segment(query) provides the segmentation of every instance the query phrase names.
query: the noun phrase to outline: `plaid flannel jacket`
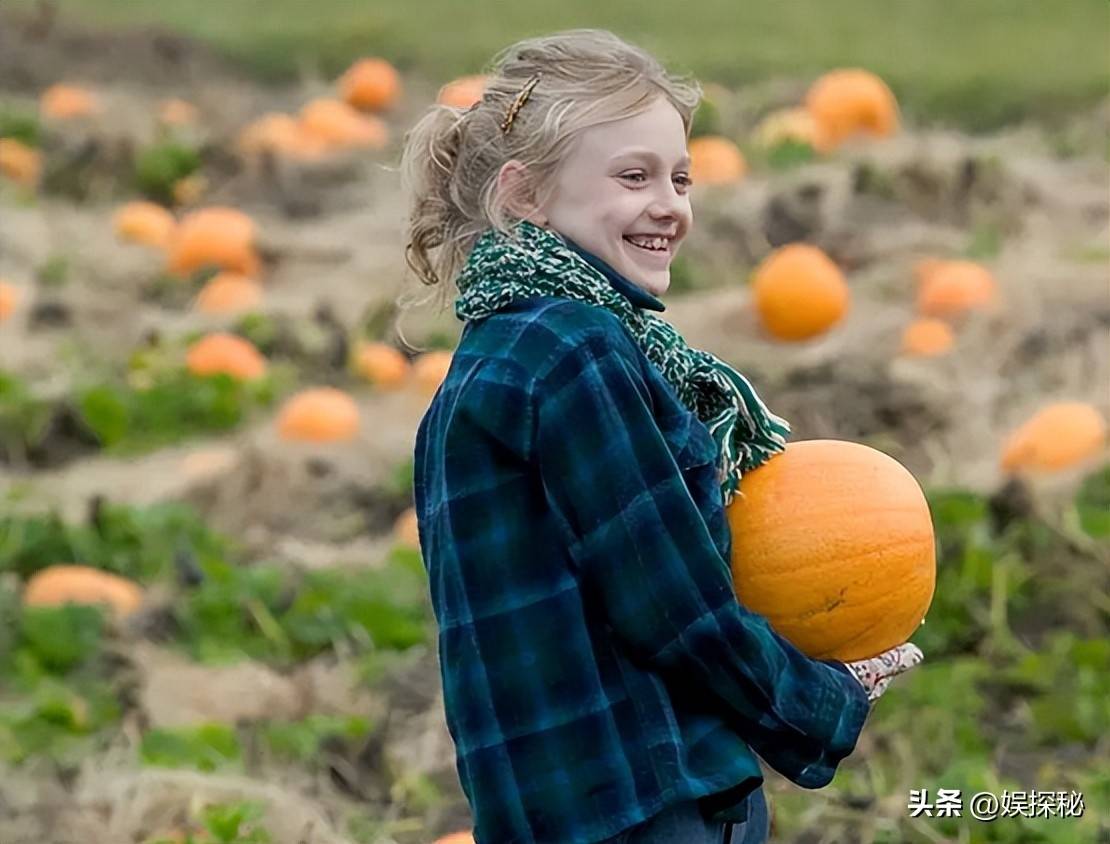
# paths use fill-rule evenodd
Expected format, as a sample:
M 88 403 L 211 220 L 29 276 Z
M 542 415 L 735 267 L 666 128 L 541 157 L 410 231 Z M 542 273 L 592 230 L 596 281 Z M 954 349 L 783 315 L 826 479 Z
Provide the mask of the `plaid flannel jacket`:
M 852 751 L 870 708 L 863 688 L 840 663 L 811 660 L 772 631 L 765 619 L 738 604 L 729 567 L 731 537 L 716 476 L 716 446 L 706 427 L 687 409 L 615 315 L 602 308 L 566 298 L 533 297 L 465 326 L 449 371 L 417 429 L 414 480 L 419 533 L 435 615 L 447 723 L 455 744 L 457 770 L 472 811 L 476 844 L 570 844 L 602 841 L 682 800 L 697 800 L 714 821 L 747 819 L 746 796 L 763 782 L 754 753 L 803 788 L 828 784 L 839 762 Z M 638 306 L 664 310 L 660 301 L 610 269 L 605 275 Z

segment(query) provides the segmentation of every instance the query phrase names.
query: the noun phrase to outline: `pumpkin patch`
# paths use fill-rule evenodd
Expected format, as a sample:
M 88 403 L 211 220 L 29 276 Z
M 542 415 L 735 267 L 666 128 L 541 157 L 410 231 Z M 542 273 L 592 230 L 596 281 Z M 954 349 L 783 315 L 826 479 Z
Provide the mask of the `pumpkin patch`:
M 527 707 L 538 695 L 596 687 L 557 647 L 546 660 L 459 579 L 472 571 L 484 587 L 537 586 L 521 559 L 497 558 L 498 539 L 566 544 L 571 556 L 546 574 L 583 592 L 563 608 L 583 615 L 630 682 L 636 630 L 658 641 L 653 677 L 700 759 L 735 759 L 752 729 L 716 731 L 718 692 L 784 719 L 786 752 L 754 745 L 772 804 L 774 842 L 1072 841 L 1099 839 L 1110 690 L 1110 638 L 1106 634 L 1110 522 L 1110 337 L 1104 7 L 1024 3 L 1020 14 L 993 14 L 986 4 L 785 3 L 746 4 L 730 21 L 708 9 L 599 6 L 596 14 L 660 61 L 670 80 L 635 61 L 558 59 L 521 104 L 535 52 L 506 51 L 511 73 L 489 59 L 526 29 L 549 35 L 542 15 L 375 2 L 241 3 L 0 1 L 0 843 L 458 844 L 529 835 L 483 834 L 460 785 L 439 662 L 474 644 L 449 624 L 481 611 L 478 646 L 519 656 L 505 729 L 537 727 Z M 687 344 L 735 368 L 790 430 L 785 452 L 743 472 L 735 499 L 716 509 L 721 427 L 746 387 L 708 366 L 684 373 L 656 353 L 641 363 L 655 410 L 666 380 L 694 416 L 657 419 L 663 438 L 635 439 L 636 454 L 682 439 L 673 463 L 609 466 L 586 417 L 537 431 L 539 389 L 569 374 L 553 354 L 593 331 L 551 338 L 551 358 L 520 356 L 522 334 L 547 327 L 500 316 L 468 323 L 454 313 L 462 259 L 503 209 L 496 179 L 507 157 L 555 165 L 578 127 L 655 104 L 662 93 L 675 107 L 666 136 L 629 138 L 651 179 L 623 178 L 624 164 L 593 172 L 576 198 L 603 212 L 604 232 L 683 233 L 668 268 L 614 243 L 626 280 L 655 294 Z M 740 623 L 778 632 L 798 672 L 862 697 L 838 664 L 909 640 L 926 660 L 890 685 L 827 786 L 791 786 L 803 766 L 812 785 L 837 765 L 816 746 L 848 739 L 845 720 L 814 743 L 787 734 L 825 701 L 812 685 L 754 688 L 739 675 L 757 659 Z M 620 839 L 640 817 L 606 798 L 610 767 L 589 764 L 563 800 L 553 774 L 530 805 L 507 807 L 541 841 L 572 803 L 597 820 L 592 839 Z M 687 561 L 711 591 L 659 590 L 664 578 L 630 577 L 630 554 L 676 554 L 711 539 L 719 553 Z M 1060 816 L 973 822 L 967 801 L 977 790 L 1010 791 L 1012 813 L 1026 773 Z M 576 478 L 619 497 L 626 519 L 548 519 L 554 486 Z M 439 494 L 469 466 L 527 467 L 545 471 L 505 485 L 504 507 L 474 507 L 478 485 L 452 500 Z M 600 465 L 554 465 L 538 452 L 557 437 L 584 438 Z M 475 673 L 453 686 L 470 713 L 485 712 L 502 676 Z M 613 717 L 642 715 L 641 686 L 606 685 Z M 560 753 L 572 746 L 571 724 L 513 740 Z M 465 433 L 413 450 L 422 421 Z M 965 794 L 962 817 L 942 817 L 940 786 Z M 681 592 L 698 624 L 668 627 Z M 467 341 L 483 334 L 494 354 L 479 362 Z M 733 455 L 750 466 L 746 417 Z M 675 510 L 652 515 L 654 494 L 669 494 Z M 515 98 L 519 113 L 510 132 L 498 130 Z M 589 547 L 613 549 L 601 559 L 573 559 Z M 654 773 L 634 770 L 642 799 Z M 693 188 L 676 178 L 686 152 Z M 577 109 L 605 89 L 605 108 Z M 935 811 L 914 817 L 916 795 Z M 443 474 L 416 471 L 420 455 Z

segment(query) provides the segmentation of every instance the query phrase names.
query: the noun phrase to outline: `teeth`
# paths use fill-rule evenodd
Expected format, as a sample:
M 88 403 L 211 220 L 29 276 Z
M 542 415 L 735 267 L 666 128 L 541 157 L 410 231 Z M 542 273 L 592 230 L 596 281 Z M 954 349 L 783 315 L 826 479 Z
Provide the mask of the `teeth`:
M 666 251 L 669 245 L 669 240 L 666 238 L 638 238 L 628 237 L 629 242 L 641 247 L 651 249 L 658 251 Z

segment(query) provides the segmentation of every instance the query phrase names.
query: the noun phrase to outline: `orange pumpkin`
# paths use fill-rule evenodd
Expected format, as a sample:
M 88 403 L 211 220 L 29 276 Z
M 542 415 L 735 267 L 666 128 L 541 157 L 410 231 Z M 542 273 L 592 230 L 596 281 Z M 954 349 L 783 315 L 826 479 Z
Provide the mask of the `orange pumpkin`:
M 799 341 L 809 339 L 826 331 L 841 320 L 848 311 L 850 296 L 848 287 L 839 268 L 823 251 L 809 244 L 792 243 L 773 251 L 756 269 L 753 276 L 754 305 L 765 329 L 778 340 Z
M 946 354 L 953 348 L 955 338 L 951 327 L 945 321 L 929 318 L 924 318 L 913 321 L 905 328 L 902 338 L 902 352 L 908 356 L 934 357 Z
M 338 389 L 330 387 L 319 387 L 304 390 L 288 399 L 279 413 L 277 420 L 277 429 L 280 437 L 284 440 L 318 442 L 350 441 L 357 436 L 360 424 L 358 407 L 350 395 Z
M 14 313 L 19 301 L 19 293 L 17 288 L 10 283 L 0 279 L 0 323 L 6 320 Z
M 328 145 L 322 138 L 307 131 L 300 121 L 290 115 L 282 113 L 269 113 L 260 117 L 245 127 L 238 135 L 237 144 L 241 154 L 249 155 L 267 152 L 295 159 L 316 159 L 324 155 Z
M 420 392 L 426 395 L 433 395 L 446 377 L 452 361 L 452 353 L 444 350 L 437 350 L 424 353 L 416 357 L 412 363 L 412 377 Z
M 250 276 L 256 276 L 260 268 L 260 261 L 254 247 L 255 225 L 249 216 L 233 208 L 214 206 L 196 210 L 184 216 L 175 229 L 169 243 L 167 269 L 173 275 L 187 275 L 207 266 L 212 266 Z
M 160 122 L 169 126 L 184 126 L 194 124 L 197 119 L 197 110 L 195 106 L 181 98 L 170 98 L 160 102 L 158 117 Z
M 195 306 L 200 312 L 212 315 L 222 315 L 239 313 L 254 308 L 261 302 L 263 294 L 262 286 L 256 281 L 236 273 L 228 272 L 221 272 L 211 278 L 197 295 Z
M 247 340 L 236 335 L 220 332 L 207 335 L 194 343 L 187 350 L 186 363 L 189 372 L 198 376 L 207 376 L 223 373 L 240 380 L 253 380 L 263 376 L 267 368 L 265 359 L 254 345 Z
M 121 240 L 162 248 L 167 245 L 176 225 L 174 215 L 163 207 L 153 202 L 141 201 L 133 201 L 126 204 L 117 210 L 113 218 L 113 224 L 116 236 Z
M 59 83 L 51 86 L 42 93 L 40 100 L 40 113 L 46 118 L 67 119 L 85 117 L 95 114 L 101 109 L 97 96 L 89 90 L 78 86 Z
M 29 187 L 34 187 L 38 183 L 42 170 L 42 153 L 13 138 L 0 138 L 0 172 L 6 177 L 19 184 Z
M 443 105 L 466 109 L 470 107 L 481 99 L 488 81 L 488 76 L 484 74 L 462 76 L 444 85 L 439 91 L 437 97 L 437 102 Z
M 913 274 L 918 291 L 936 271 L 946 263 L 944 259 L 930 258 L 923 258 L 915 263 L 913 270 Z
M 1105 447 L 1107 439 L 1107 423 L 1101 412 L 1092 405 L 1080 402 L 1061 402 L 1044 407 L 1010 434 L 1003 445 L 1000 460 L 1001 468 L 1007 472 L 1029 471 L 1034 472 L 1051 472 L 1079 466 L 1100 455 Z
M 125 578 L 87 566 L 67 564 L 58 564 L 41 569 L 28 580 L 22 598 L 24 605 L 34 607 L 57 606 L 66 604 L 103 605 L 108 606 L 117 618 L 123 618 L 140 608 L 145 594 L 139 585 Z
M 344 101 L 355 108 L 376 111 L 387 109 L 396 104 L 401 94 L 401 82 L 399 73 L 389 62 L 381 58 L 364 58 L 353 63 L 338 81 L 340 95 Z
M 433 844 L 475 844 L 472 833 L 467 831 L 462 831 L 449 834 L 436 840 Z
M 985 309 L 995 303 L 998 297 L 997 283 L 989 271 L 979 263 L 963 260 L 952 260 L 920 265 L 920 283 L 917 299 L 917 308 L 921 314 L 934 317 L 952 317 L 969 311 Z
M 829 440 L 797 441 L 742 479 L 741 490 L 725 512 L 734 538 L 731 565 L 738 599 L 743 606 L 766 617 L 776 631 L 810 657 L 845 661 L 869 658 L 902 643 L 918 628 L 931 602 L 935 585 L 935 544 L 930 512 L 922 490 L 909 472 L 889 456 L 861 444 Z
M 303 130 L 326 145 L 339 148 L 369 147 L 376 149 L 384 148 L 388 140 L 388 132 L 384 123 L 376 117 L 362 114 L 344 102 L 332 99 L 318 99 L 305 104 L 300 113 L 300 124 Z
M 767 115 L 756 127 L 753 133 L 753 141 L 762 148 L 771 149 L 787 142 L 792 142 L 806 144 L 818 151 L 825 151 L 829 146 L 829 141 L 821 126 L 807 109 L 799 107 L 776 110 Z
M 419 550 L 420 545 L 419 538 L 418 521 L 415 508 L 409 507 L 398 516 L 394 523 L 392 533 L 394 542 L 405 547 Z
M 355 367 L 359 374 L 382 389 L 394 389 L 404 384 L 409 374 L 411 367 L 407 358 L 398 350 L 389 344 L 381 342 L 364 342 L 357 347 L 355 357 Z
M 860 69 L 838 69 L 825 74 L 813 83 L 806 95 L 805 104 L 831 146 L 836 146 L 857 135 L 882 137 L 892 135 L 899 127 L 898 103 L 887 85 L 876 74 Z
M 742 179 L 747 171 L 747 164 L 743 155 L 735 143 L 724 137 L 713 135 L 704 135 L 689 141 L 688 150 L 691 160 L 691 178 L 695 184 L 706 185 L 718 185 L 734 183 Z

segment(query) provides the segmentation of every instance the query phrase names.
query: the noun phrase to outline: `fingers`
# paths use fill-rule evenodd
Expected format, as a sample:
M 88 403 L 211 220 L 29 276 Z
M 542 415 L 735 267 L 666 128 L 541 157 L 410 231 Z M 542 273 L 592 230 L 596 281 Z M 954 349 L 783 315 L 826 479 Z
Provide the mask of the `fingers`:
M 868 698 L 869 702 L 873 702 L 879 698 L 886 690 L 893 680 L 890 676 L 879 681 L 868 693 Z
M 908 642 L 869 659 L 845 663 L 867 692 L 869 701 L 877 699 L 888 687 L 892 678 L 923 662 L 923 652 L 915 645 Z
M 920 664 L 924 658 L 922 651 L 912 643 L 908 642 L 886 652 L 878 657 L 882 662 L 879 672 L 882 677 L 891 677 L 902 673 Z

